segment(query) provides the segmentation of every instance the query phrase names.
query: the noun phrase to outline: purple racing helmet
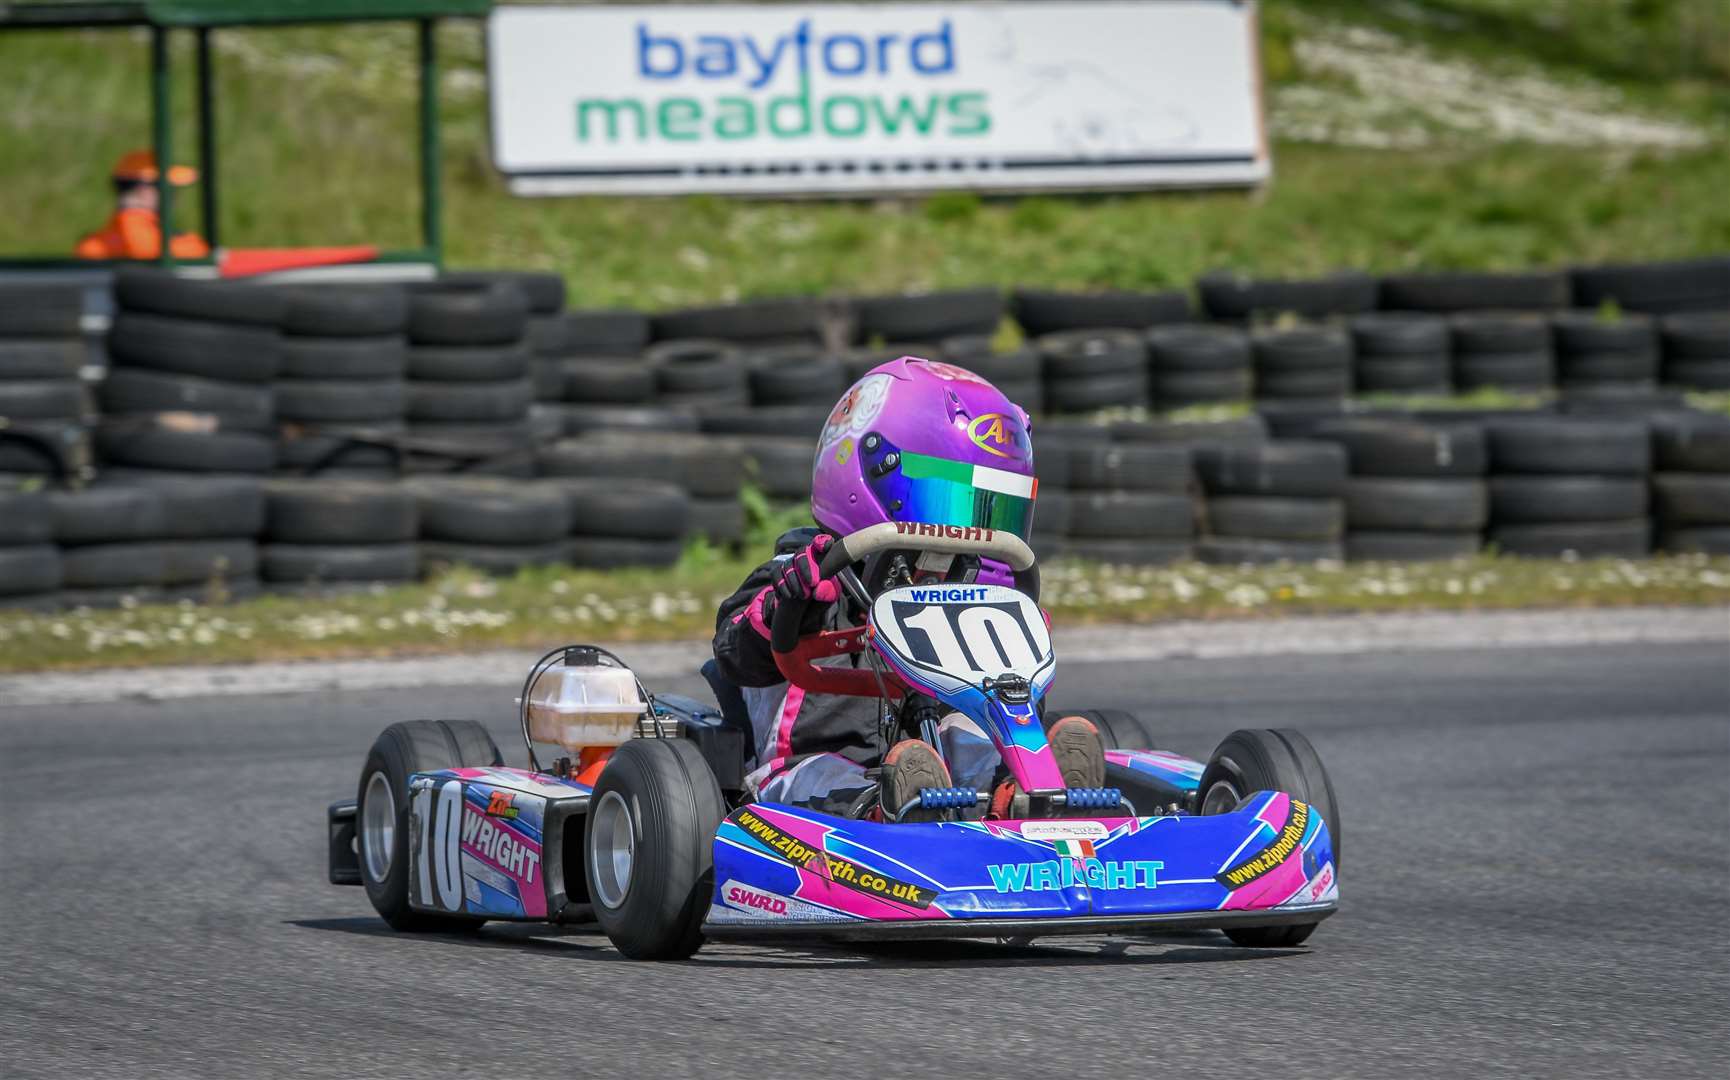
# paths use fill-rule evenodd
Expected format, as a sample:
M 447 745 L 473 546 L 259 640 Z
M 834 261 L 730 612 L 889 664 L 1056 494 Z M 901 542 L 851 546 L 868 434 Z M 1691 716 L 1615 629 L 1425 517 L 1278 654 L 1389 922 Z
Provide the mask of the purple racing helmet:
M 985 380 L 960 366 L 903 356 L 870 370 L 849 389 L 832 411 L 820 438 L 813 466 L 812 512 L 818 525 L 839 537 L 877 523 L 900 522 L 989 528 L 1029 537 L 1037 488 L 1027 413 Z

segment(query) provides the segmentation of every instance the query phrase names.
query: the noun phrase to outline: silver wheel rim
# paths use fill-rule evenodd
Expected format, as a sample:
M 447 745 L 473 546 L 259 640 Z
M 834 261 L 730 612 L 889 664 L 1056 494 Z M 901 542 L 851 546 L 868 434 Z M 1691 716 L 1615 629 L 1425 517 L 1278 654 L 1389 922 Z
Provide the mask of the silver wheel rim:
M 369 878 L 375 882 L 383 882 L 389 874 L 394 850 L 394 839 L 396 828 L 396 809 L 390 784 L 384 772 L 374 772 L 368 780 L 361 807 L 361 848 L 364 864 Z
M 602 798 L 594 812 L 594 820 L 591 826 L 588 859 L 593 871 L 595 899 L 610 910 L 621 906 L 629 890 L 634 860 L 634 825 L 629 807 L 617 791 L 609 791 Z
M 1204 795 L 1200 813 L 1206 815 L 1230 813 L 1241 804 L 1242 798 L 1229 781 L 1219 780 L 1212 785 Z

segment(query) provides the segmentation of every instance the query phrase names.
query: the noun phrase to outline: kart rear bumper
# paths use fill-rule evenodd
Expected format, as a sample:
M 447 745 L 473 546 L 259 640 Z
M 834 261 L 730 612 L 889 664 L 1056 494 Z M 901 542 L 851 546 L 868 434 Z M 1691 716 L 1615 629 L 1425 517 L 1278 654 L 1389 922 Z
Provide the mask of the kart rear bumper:
M 885 921 L 751 922 L 705 923 L 704 936 L 716 940 L 755 940 L 790 937 L 811 937 L 845 941 L 1033 937 L 1069 935 L 1125 935 L 1215 929 L 1310 925 L 1335 914 L 1339 904 L 1329 903 L 1265 910 L 1175 912 L 1118 916 L 1087 916 L 1032 918 L 983 918 Z

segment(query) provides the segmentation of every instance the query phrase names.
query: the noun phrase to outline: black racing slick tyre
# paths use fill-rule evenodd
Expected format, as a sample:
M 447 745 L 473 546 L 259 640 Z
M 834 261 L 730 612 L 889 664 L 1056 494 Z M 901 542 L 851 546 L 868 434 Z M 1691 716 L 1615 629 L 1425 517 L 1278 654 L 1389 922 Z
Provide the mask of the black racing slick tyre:
M 694 743 L 681 739 L 642 739 L 625 742 L 612 756 L 593 790 L 585 835 L 584 870 L 595 917 L 610 940 L 627 958 L 644 960 L 689 958 L 702 944 L 701 926 L 713 887 L 712 841 L 726 811 L 715 777 Z
M 416 721 L 393 723 L 379 735 L 368 754 L 360 777 L 356 817 L 356 844 L 363 885 L 375 909 L 392 928 L 401 931 L 471 931 L 485 920 L 467 915 L 443 915 L 414 911 L 409 908 L 409 778 L 412 773 L 462 767 L 503 766 L 503 758 L 487 730 L 473 721 Z
M 1341 864 L 1341 837 L 1338 804 L 1327 771 L 1307 738 L 1294 729 L 1240 729 L 1227 736 L 1214 751 L 1197 788 L 1197 813 L 1204 815 L 1232 812 L 1247 797 L 1259 791 L 1282 791 L 1314 807 L 1327 823 L 1336 871 Z M 1233 942 L 1243 947 L 1289 947 L 1304 943 L 1316 926 L 1312 925 L 1239 928 L 1225 930 Z

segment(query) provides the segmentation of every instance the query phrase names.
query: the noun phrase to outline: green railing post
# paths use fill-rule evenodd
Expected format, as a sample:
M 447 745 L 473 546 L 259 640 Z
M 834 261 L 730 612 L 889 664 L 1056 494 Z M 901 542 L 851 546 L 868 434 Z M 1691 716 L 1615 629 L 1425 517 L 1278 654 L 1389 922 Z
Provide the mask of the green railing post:
M 419 19 L 421 179 L 424 247 L 430 252 L 435 266 L 442 266 L 441 192 L 438 75 L 436 36 L 436 19 Z
M 217 145 L 211 41 L 212 30 L 202 26 L 196 29 L 198 96 L 201 215 L 205 238 L 213 253 L 220 243 L 217 165 Z
M 159 261 L 165 267 L 173 266 L 172 239 L 174 200 L 169 175 L 172 159 L 172 110 L 168 30 L 160 26 L 151 26 L 153 151 L 156 157 L 160 248 Z

